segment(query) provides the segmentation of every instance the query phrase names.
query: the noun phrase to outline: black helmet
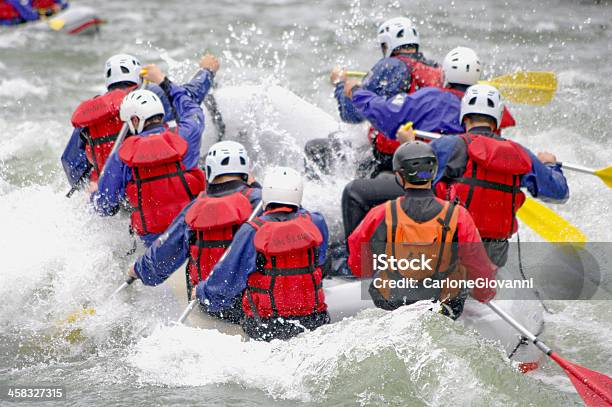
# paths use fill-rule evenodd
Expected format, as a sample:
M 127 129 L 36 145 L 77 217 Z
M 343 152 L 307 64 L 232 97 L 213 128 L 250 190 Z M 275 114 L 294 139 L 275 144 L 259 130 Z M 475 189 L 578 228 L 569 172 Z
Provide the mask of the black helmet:
M 436 174 L 438 165 L 437 159 L 432 149 L 428 144 L 421 141 L 415 141 L 411 143 L 404 143 L 397 149 L 393 157 L 393 172 L 400 172 L 403 178 L 408 182 L 412 184 L 423 184 L 433 180 Z

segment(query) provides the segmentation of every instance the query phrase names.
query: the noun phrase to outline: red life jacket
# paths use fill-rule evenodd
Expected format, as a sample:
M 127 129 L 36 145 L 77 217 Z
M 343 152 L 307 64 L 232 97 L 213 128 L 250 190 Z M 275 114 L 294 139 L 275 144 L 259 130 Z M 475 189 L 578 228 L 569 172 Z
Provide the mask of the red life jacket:
M 36 10 L 40 15 L 50 16 L 59 10 L 60 6 L 56 4 L 55 0 L 32 0 L 32 8 Z
M 443 84 L 443 76 L 442 69 L 435 63 L 423 60 L 418 60 L 405 55 L 400 54 L 393 57 L 405 63 L 410 74 L 410 83 L 406 83 L 402 88 L 402 92 L 410 94 L 424 87 L 435 87 L 442 88 Z M 400 141 L 390 139 L 371 127 L 368 135 L 371 142 L 375 149 L 381 153 L 392 156 L 400 145 Z M 429 140 L 423 140 L 421 141 L 429 142 Z
M 129 93 L 130 89 L 117 89 L 100 96 L 93 98 L 81 103 L 72 116 L 72 123 L 75 128 L 82 128 L 81 136 L 84 140 L 86 144 L 85 150 L 87 158 L 93 168 L 90 178 L 93 181 L 97 181 L 107 159 L 110 154 L 118 134 L 122 128 L 123 124 L 119 117 L 119 112 L 120 106 L 125 96 Z
M 187 269 L 192 287 L 205 280 L 228 247 L 229 247 L 239 227 L 247 221 L 254 208 L 248 198 L 252 190 L 249 186 L 240 191 L 224 196 L 217 197 L 209 196 L 203 192 L 185 214 L 185 221 L 190 230 L 189 247 L 189 259 L 187 265 Z
M 389 155 L 393 155 L 401 143 L 396 139 L 391 139 L 387 137 L 381 133 L 373 127 L 370 127 L 369 134 L 368 136 L 372 144 L 377 151 L 383 154 Z M 414 139 L 427 143 L 431 142 L 431 140 L 422 138 L 417 136 Z
M 181 161 L 187 150 L 187 142 L 177 134 L 167 130 L 160 134 L 145 136 L 132 136 L 126 139 L 119 149 L 119 158 L 132 169 L 132 178 L 126 187 L 126 196 L 134 211 L 131 216 L 131 228 L 141 236 L 149 233 L 158 234 L 164 232 L 181 210 L 205 188 L 204 172 L 197 168 L 187 171 Z
M 323 236 L 308 214 L 298 214 L 295 218 L 285 221 L 266 221 L 258 218 L 248 223 L 256 229 L 254 243 L 257 254 L 257 271 L 249 275 L 242 303 L 245 314 L 251 317 L 256 315 L 260 318 L 302 316 L 327 311 L 322 286 L 322 272 L 318 264 L 318 248 L 323 242 Z
M 500 125 L 498 131 L 496 131 L 496 134 L 500 134 L 500 130 L 508 127 L 512 127 L 516 125 L 516 122 L 506 106 L 504 106 Z M 464 92 L 457 89 L 453 89 L 445 87 L 441 89 L 446 92 L 451 93 L 458 97 L 459 99 L 463 99 Z
M 419 60 L 404 54 L 399 54 L 393 57 L 405 62 L 411 77 L 410 85 L 406 84 L 404 91 L 409 94 L 413 93 L 421 88 L 428 87 L 435 87 L 442 88 L 444 83 L 443 74 L 443 70 L 436 63 L 424 60 Z
M 2 0 L 0 0 L 0 20 L 10 20 L 21 19 L 21 16 L 17 10 L 10 4 Z
M 531 172 L 532 164 L 529 154 L 518 144 L 512 141 L 483 135 L 463 134 L 461 136 L 467 145 L 468 159 L 465 172 L 461 178 L 453 179 L 451 183 L 439 182 L 436 187 L 436 194 L 444 199 L 453 200 L 457 196 L 470 213 L 482 237 L 492 239 L 506 239 L 510 237 L 517 231 L 518 225 L 515 218 L 515 214 L 525 201 L 525 195 L 520 190 L 521 175 Z

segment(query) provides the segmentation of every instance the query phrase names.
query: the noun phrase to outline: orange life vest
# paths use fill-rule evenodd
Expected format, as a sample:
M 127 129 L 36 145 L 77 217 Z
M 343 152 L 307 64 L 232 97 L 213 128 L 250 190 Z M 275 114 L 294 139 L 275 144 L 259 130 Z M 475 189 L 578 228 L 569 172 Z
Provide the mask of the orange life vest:
M 294 218 L 284 221 L 268 221 L 258 218 L 248 223 L 255 228 L 254 245 L 257 252 L 257 271 L 249 275 L 242 303 L 244 312 L 247 316 L 259 318 L 303 316 L 326 311 L 326 307 L 322 285 L 322 272 L 318 264 L 318 248 L 323 242 L 323 236 L 308 214 L 299 214 Z
M 387 231 L 385 245 L 385 253 L 388 257 L 393 256 L 396 260 L 403 259 L 409 260 L 416 259 L 432 259 L 430 265 L 419 270 L 382 270 L 374 277 L 386 281 L 410 278 L 419 283 L 416 288 L 391 288 L 378 283 L 379 287 L 375 287 L 374 282 L 370 285 L 370 291 L 375 290 L 388 302 L 401 305 L 432 298 L 437 300 L 444 301 L 455 297 L 461 292 L 459 288 L 452 289 L 447 287 L 441 289 L 425 287 L 420 284 L 424 279 L 429 278 L 433 280 L 453 280 L 466 278 L 464 269 L 457 266 L 457 247 L 452 243 L 457 228 L 458 214 L 455 203 L 446 202 L 438 215 L 428 221 L 420 223 L 415 221 L 407 215 L 401 207 L 402 198 L 385 203 L 385 222 Z
M 125 96 L 129 93 L 130 89 L 116 89 L 105 94 L 88 100 L 81 103 L 72 116 L 72 123 L 75 128 L 82 128 L 81 136 L 85 142 L 85 150 L 87 158 L 93 168 L 90 177 L 91 181 L 97 181 L 106 161 L 112 150 L 115 141 L 123 125 L 119 117 L 119 112 L 121 104 Z
M 119 149 L 119 158 L 132 169 L 132 178 L 126 188 L 127 199 L 134 210 L 131 216 L 131 228 L 139 235 L 163 233 L 181 210 L 205 188 L 205 177 L 202 170 L 195 168 L 187 171 L 181 161 L 187 150 L 187 142 L 175 133 L 167 130 L 160 134 L 144 136 L 135 135 L 127 138 Z

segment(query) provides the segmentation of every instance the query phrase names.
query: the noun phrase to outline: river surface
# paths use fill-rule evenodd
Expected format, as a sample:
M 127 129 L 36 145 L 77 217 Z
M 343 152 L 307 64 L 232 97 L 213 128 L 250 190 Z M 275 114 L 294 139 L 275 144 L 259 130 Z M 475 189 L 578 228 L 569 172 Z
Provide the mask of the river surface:
M 536 150 L 549 149 L 561 160 L 601 168 L 612 162 L 612 7 L 604 1 L 418 1 L 246 0 L 190 1 L 80 0 L 78 4 L 95 7 L 108 22 L 98 37 L 78 37 L 0 27 L 0 299 L 0 385 L 54 384 L 67 387 L 66 405 L 322 405 L 534 405 L 541 406 L 580 405 L 580 401 L 564 374 L 550 361 L 534 374 L 522 376 L 504 357 L 499 347 L 456 323 L 431 313 L 366 311 L 354 319 L 329 326 L 285 343 L 245 343 L 217 332 L 168 325 L 180 312 L 168 290 L 136 285 L 110 302 L 103 301 L 122 280 L 124 270 L 135 257 L 124 255 L 131 246 L 127 217 L 101 218 L 92 213 L 83 194 L 66 200 L 67 183 L 58 159 L 71 133 L 70 116 L 79 102 L 103 91 L 102 66 L 107 57 L 118 52 L 134 53 L 144 62 L 159 62 L 175 81 L 187 80 L 194 72 L 198 56 L 205 50 L 219 54 L 223 65 L 218 77 L 218 88 L 241 85 L 283 86 L 338 119 L 327 72 L 335 65 L 367 70 L 380 56 L 374 37 L 376 25 L 388 17 L 405 14 L 417 21 L 425 54 L 440 61 L 451 48 L 464 44 L 478 51 L 488 77 L 520 69 L 555 71 L 560 85 L 554 101 L 545 107 L 509 105 L 520 126 L 505 134 Z M 568 359 L 610 375 L 612 362 L 612 309 L 607 301 L 553 301 L 543 338 Z M 567 204 L 550 206 L 579 227 L 594 242 L 612 242 L 611 192 L 597 178 L 568 172 L 571 196 Z M 349 176 L 343 173 L 325 185 L 307 185 L 305 201 L 309 208 L 324 211 L 336 236 L 340 233 L 339 197 Z M 59 334 L 58 321 L 85 304 L 96 305 L 96 315 L 85 319 L 69 340 Z M 270 164 L 288 159 L 281 148 L 266 146 Z M 524 227 L 523 240 L 539 239 Z M 145 339 L 139 333 L 144 327 L 150 332 Z M 289 144 L 302 145 L 304 140 L 290 140 Z

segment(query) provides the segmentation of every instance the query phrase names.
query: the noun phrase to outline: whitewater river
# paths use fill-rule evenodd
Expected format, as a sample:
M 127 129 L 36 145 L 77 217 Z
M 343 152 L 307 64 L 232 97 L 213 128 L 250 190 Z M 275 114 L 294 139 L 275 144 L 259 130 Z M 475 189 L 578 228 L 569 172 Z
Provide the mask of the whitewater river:
M 191 1 L 81 0 L 77 3 L 97 7 L 108 22 L 100 36 L 91 38 L 0 28 L 0 309 L 0 386 L 44 383 L 67 386 L 67 405 L 296 405 L 515 405 L 559 406 L 581 403 L 564 374 L 549 361 L 537 373 L 525 377 L 506 361 L 499 347 L 454 322 L 434 314 L 370 310 L 353 319 L 307 334 L 286 343 L 244 343 L 214 331 L 167 326 L 181 312 L 167 288 L 145 288 L 137 284 L 109 303 L 103 300 L 120 283 L 131 258 L 124 254 L 131 246 L 126 215 L 103 220 L 90 212 L 84 194 L 66 200 L 67 183 L 58 159 L 71 133 L 70 115 L 79 102 L 103 91 L 102 65 L 108 56 L 124 51 L 140 56 L 142 61 L 161 63 L 178 82 L 194 74 L 197 58 L 203 51 L 215 52 L 223 59 L 217 90 L 236 85 L 282 85 L 338 120 L 327 72 L 335 64 L 367 70 L 380 56 L 373 36 L 377 24 L 389 17 L 408 13 L 419 23 L 423 52 L 439 61 L 455 45 L 473 46 L 481 56 L 487 75 L 499 75 L 519 69 L 556 71 L 560 87 L 553 102 L 546 107 L 510 106 L 520 126 L 505 134 L 536 150 L 549 149 L 560 159 L 599 168 L 612 162 L 612 8 L 603 1 L 416 1 L 246 0 Z M 558 301 L 548 304 L 556 314 L 546 316 L 547 328 L 543 338 L 564 356 L 600 372 L 612 373 L 612 309 L 608 301 Z M 294 135 L 275 131 L 277 117 L 265 101 L 246 92 L 243 100 L 238 90 L 236 100 L 264 113 L 227 126 L 240 127 L 259 158 L 258 173 L 265 164 L 288 162 L 300 167 L 299 151 L 305 139 L 327 134 Z M 594 177 L 568 173 L 572 199 L 553 208 L 583 230 L 592 242 L 612 242 L 611 191 Z M 336 237 L 340 234 L 340 194 L 351 173 L 346 171 L 321 185 L 307 184 L 305 205 L 325 212 Z M 77 342 L 58 335 L 57 322 L 84 304 L 96 305 L 97 314 L 81 323 Z M 310 128 L 323 120 L 289 120 L 293 126 Z M 522 240 L 537 240 L 537 236 L 524 227 Z M 217 135 L 208 129 L 205 142 L 210 144 Z M 149 334 L 144 340 L 139 333 L 145 327 Z

